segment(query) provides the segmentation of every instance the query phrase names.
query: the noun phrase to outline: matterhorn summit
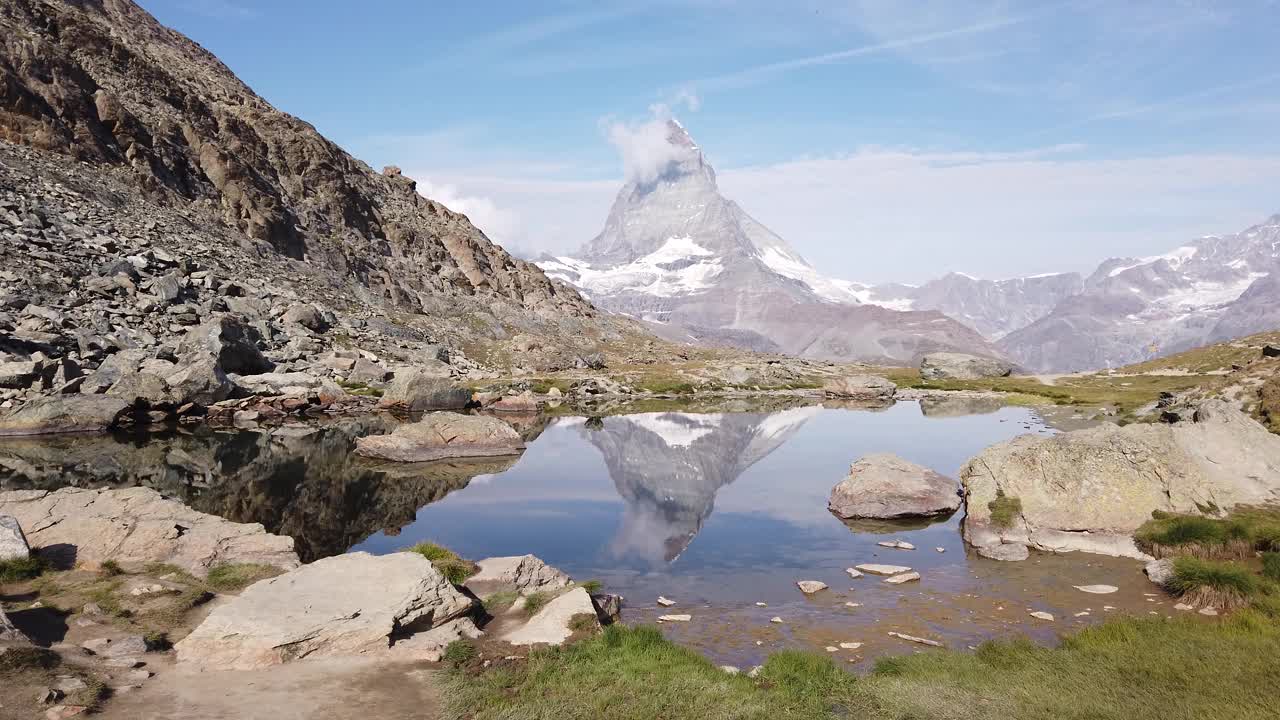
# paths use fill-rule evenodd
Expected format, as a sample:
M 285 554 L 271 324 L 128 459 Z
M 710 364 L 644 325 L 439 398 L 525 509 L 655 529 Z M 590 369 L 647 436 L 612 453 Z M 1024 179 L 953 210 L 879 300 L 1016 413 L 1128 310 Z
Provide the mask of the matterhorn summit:
M 659 142 L 648 165 L 631 173 L 617 195 L 602 231 L 572 256 L 545 258 L 537 263 L 550 276 L 576 286 L 599 307 L 646 321 L 658 332 L 672 339 L 726 344 L 816 358 L 878 362 L 913 362 L 924 353 L 940 350 L 998 354 L 977 332 L 935 311 L 903 311 L 868 302 L 870 287 L 823 276 L 782 239 L 720 193 L 714 169 L 683 126 L 673 119 L 665 121 L 665 143 Z

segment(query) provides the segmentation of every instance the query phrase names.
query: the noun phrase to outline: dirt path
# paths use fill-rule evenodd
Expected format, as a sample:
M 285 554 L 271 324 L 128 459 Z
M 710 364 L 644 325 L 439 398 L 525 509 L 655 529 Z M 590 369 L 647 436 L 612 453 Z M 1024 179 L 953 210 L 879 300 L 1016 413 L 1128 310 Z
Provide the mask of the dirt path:
M 327 720 L 437 720 L 441 715 L 435 667 L 424 663 L 391 663 L 354 659 L 327 659 L 292 663 L 254 671 L 216 672 L 189 672 L 170 667 L 146 682 L 143 688 L 109 699 L 99 716 L 107 720 L 227 720 L 310 720 L 318 717 Z

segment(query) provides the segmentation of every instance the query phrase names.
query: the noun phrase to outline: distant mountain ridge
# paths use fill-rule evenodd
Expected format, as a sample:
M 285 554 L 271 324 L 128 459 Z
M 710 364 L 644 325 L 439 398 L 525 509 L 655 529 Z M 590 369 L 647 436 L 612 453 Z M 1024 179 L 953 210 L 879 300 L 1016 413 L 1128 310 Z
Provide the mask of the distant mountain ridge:
M 946 350 L 996 355 L 1000 352 L 973 329 L 932 310 L 905 312 L 864 302 L 868 286 L 826 277 L 812 267 L 782 239 L 719 193 L 714 170 L 680 123 L 670 121 L 666 135 L 675 157 L 652 180 L 629 180 L 618 193 L 602 231 L 573 256 L 544 258 L 536 263 L 551 277 L 572 284 L 602 308 L 648 321 L 658 333 L 673 339 L 725 344 L 815 358 L 909 364 L 927 352 Z

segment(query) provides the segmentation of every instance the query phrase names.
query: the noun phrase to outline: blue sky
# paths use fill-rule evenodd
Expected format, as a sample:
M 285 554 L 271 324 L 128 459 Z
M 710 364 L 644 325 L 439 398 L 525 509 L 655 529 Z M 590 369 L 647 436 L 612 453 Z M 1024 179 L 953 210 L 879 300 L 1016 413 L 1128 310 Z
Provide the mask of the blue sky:
M 437 3 L 379 0 L 357 3 L 322 0 L 140 0 L 148 10 L 217 54 L 256 91 L 376 167 L 394 162 L 419 180 L 423 191 L 467 213 L 496 240 L 520 253 L 571 251 L 597 232 L 625 172 L 608 130 L 651 120 L 655 111 L 677 115 L 717 167 L 723 191 L 829 274 L 866 281 L 917 281 L 952 270 L 993 278 L 1094 266 L 1103 256 L 1157 254 L 1204 233 L 1237 231 L 1280 210 L 1280 41 L 1280 0 L 1123 2 L 853 1 L 658 0 L 640 3 L 532 2 Z

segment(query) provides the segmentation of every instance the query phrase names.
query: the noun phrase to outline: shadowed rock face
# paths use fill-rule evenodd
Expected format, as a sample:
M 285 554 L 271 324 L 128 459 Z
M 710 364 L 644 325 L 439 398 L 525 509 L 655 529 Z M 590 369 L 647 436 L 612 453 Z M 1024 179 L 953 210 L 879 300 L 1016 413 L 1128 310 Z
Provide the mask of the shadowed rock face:
M 212 431 L 204 427 L 195 432 L 133 439 L 123 436 L 36 441 L 12 439 L 0 442 L 0 489 L 147 486 L 199 510 L 238 522 L 259 522 L 271 533 L 291 536 L 304 563 L 342 552 L 380 530 L 392 535 L 415 518 L 417 509 L 463 487 L 476 475 L 502 472 L 514 464 L 514 458 L 452 461 L 385 466 L 355 458 L 352 452 L 358 435 L 390 431 L 394 421 L 375 416 L 341 421 L 321 428 L 279 428 L 274 431 Z
M 717 490 L 737 479 L 744 471 L 785 443 L 820 408 L 801 408 L 769 414 L 755 413 L 700 414 L 656 413 L 608 417 L 594 428 L 584 426 L 582 432 L 603 456 L 614 484 L 628 505 L 611 550 L 617 556 L 637 556 L 655 565 L 674 561 L 692 541 L 713 509 Z

